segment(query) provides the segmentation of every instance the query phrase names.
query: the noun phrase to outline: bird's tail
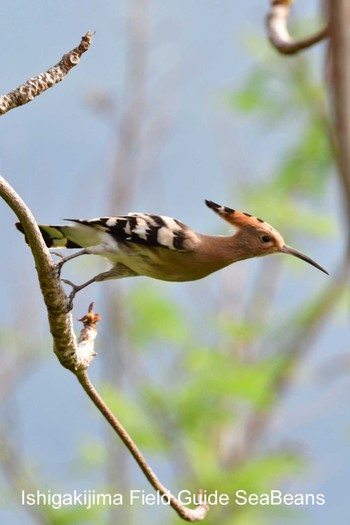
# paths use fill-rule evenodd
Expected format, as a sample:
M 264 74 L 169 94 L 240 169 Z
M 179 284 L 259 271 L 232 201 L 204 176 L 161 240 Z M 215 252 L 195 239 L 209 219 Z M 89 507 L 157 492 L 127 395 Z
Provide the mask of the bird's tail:
M 45 243 L 48 248 L 64 248 L 69 249 L 82 248 L 88 245 L 86 242 L 76 239 L 76 228 L 73 226 L 47 225 L 38 225 Z M 14 224 L 20 232 L 24 234 L 24 231 L 21 223 L 18 222 Z

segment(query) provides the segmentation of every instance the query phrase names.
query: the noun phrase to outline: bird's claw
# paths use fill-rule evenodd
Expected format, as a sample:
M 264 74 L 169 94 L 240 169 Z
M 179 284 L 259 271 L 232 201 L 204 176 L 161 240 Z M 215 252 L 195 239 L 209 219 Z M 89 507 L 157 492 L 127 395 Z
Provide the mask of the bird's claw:
M 75 297 L 75 296 L 79 291 L 81 288 L 81 286 L 78 286 L 66 279 L 61 279 L 62 282 L 68 285 L 72 288 L 72 290 L 68 297 L 68 311 L 71 311 L 73 308 L 73 301 Z
M 62 253 L 54 251 L 50 252 L 54 255 L 55 255 L 61 259 L 64 259 L 64 257 Z
M 63 265 L 69 260 L 69 257 L 66 257 L 61 254 L 62 253 L 57 252 L 53 252 L 51 253 L 59 257 L 59 260 L 55 262 L 55 266 L 57 271 L 58 277 L 60 277 Z
M 68 256 L 64 256 L 59 252 L 51 252 L 55 255 L 59 257 L 59 260 L 55 262 L 58 275 L 59 276 L 60 276 L 63 265 L 67 262 L 80 256 L 85 254 L 86 252 L 84 248 L 83 250 Z

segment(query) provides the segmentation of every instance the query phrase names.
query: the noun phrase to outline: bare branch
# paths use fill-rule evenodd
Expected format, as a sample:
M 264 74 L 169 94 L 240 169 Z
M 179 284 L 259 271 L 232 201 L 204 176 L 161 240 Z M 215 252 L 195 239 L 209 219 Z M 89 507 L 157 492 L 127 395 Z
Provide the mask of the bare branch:
M 287 55 L 295 54 L 319 42 L 328 36 L 328 28 L 325 28 L 316 34 L 301 40 L 294 40 L 290 35 L 287 25 L 290 7 L 292 0 L 271 0 L 270 10 L 267 16 L 267 22 L 268 36 L 271 43 L 279 53 Z
M 204 519 L 209 509 L 208 505 L 201 503 L 194 509 L 190 509 L 181 504 L 179 500 L 173 496 L 159 480 L 134 442 L 120 422 L 113 414 L 101 398 L 91 382 L 86 369 L 76 374 L 79 381 L 87 394 L 118 435 L 132 455 L 148 480 L 155 490 L 162 496 L 169 498 L 169 503 L 182 519 L 190 522 L 199 521 Z M 200 493 L 198 498 L 200 502 Z
M 81 336 L 78 344 L 73 330 L 72 317 L 68 310 L 67 298 L 61 284 L 56 265 L 52 260 L 34 217 L 29 209 L 21 198 L 4 178 L 0 176 L 0 195 L 17 216 L 21 223 L 34 258 L 41 290 L 47 309 L 50 329 L 54 342 L 54 350 L 61 364 L 74 373 L 88 366 L 95 355 L 92 344 L 85 344 L 84 334 L 86 338 L 90 338 L 91 334 L 86 332 Z
M 29 102 L 42 93 L 64 79 L 71 69 L 78 64 L 82 55 L 89 49 L 92 39 L 93 33 L 89 31 L 83 36 L 79 46 L 64 55 L 60 61 L 54 66 L 50 68 L 46 71 L 29 80 L 17 88 L 6 95 L 0 96 L 0 115 L 3 115 L 10 110 L 23 105 Z

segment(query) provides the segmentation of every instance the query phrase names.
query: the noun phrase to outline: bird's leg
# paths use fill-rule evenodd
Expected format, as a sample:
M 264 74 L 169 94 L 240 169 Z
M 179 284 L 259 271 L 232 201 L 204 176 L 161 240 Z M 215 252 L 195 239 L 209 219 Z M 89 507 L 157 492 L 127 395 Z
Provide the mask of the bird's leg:
M 56 266 L 59 276 L 61 273 L 61 271 L 64 264 L 69 261 L 80 256 L 88 253 L 85 248 L 73 254 L 68 256 L 64 256 L 61 254 L 57 252 L 51 252 L 54 254 L 60 257 L 60 260 L 56 262 Z
M 75 296 L 78 292 L 91 284 L 95 282 L 102 281 L 113 278 L 123 277 L 127 275 L 120 272 L 120 276 L 116 274 L 116 268 L 112 268 L 109 270 L 101 273 L 95 276 L 84 283 L 80 285 L 76 285 L 70 281 L 65 279 L 61 279 L 61 281 L 68 285 L 72 287 L 72 290 L 68 297 L 69 301 L 68 307 L 69 311 L 73 308 L 73 301 Z M 129 269 L 129 273 L 128 275 L 132 275 Z
M 97 275 L 84 283 L 80 285 L 76 285 L 70 281 L 65 279 L 61 279 L 61 281 L 70 286 L 71 286 L 72 290 L 68 297 L 69 301 L 68 306 L 68 311 L 72 310 L 73 306 L 73 301 L 75 297 L 76 294 L 81 290 L 88 286 L 94 282 L 96 282 L 97 277 L 100 277 Z

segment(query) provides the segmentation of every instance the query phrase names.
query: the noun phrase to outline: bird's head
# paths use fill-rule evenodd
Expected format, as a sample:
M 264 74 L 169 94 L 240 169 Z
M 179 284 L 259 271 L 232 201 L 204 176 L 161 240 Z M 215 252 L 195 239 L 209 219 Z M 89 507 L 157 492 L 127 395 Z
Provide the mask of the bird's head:
M 235 227 L 236 231 L 234 235 L 235 245 L 239 250 L 242 259 L 278 253 L 284 253 L 292 255 L 307 262 L 328 275 L 327 271 L 309 257 L 287 245 L 279 232 L 266 222 L 249 214 L 240 212 L 224 206 L 221 206 L 211 201 L 206 200 L 206 205 L 214 211 L 223 219 Z

